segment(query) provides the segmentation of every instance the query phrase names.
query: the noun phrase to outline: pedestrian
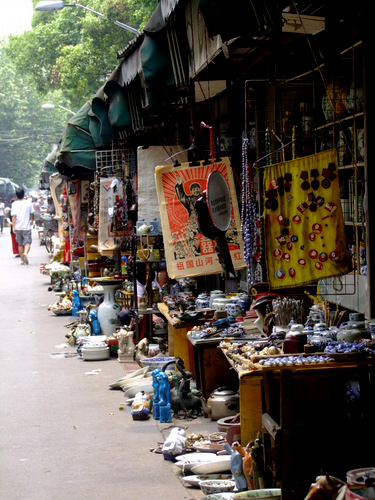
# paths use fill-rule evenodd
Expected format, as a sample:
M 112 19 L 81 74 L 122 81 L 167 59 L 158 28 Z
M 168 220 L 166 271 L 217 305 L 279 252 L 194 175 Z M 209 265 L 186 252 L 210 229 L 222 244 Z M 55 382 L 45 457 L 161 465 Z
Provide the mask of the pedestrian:
M 17 199 L 12 203 L 11 212 L 13 230 L 15 233 L 19 249 L 19 254 L 21 258 L 21 264 L 29 265 L 28 254 L 31 248 L 32 238 L 32 233 L 31 229 L 34 218 L 34 210 L 31 201 L 24 197 L 25 193 L 23 188 L 17 188 L 16 193 Z
M 12 250 L 15 257 L 19 257 L 19 253 L 18 244 L 16 240 L 15 234 L 13 230 L 13 224 L 11 219 L 9 216 L 11 210 L 10 207 L 6 207 L 9 209 L 6 214 L 6 220 L 10 228 L 11 239 L 12 243 Z M 16 200 L 12 198 L 11 203 L 12 203 Z
M 1 233 L 3 233 L 4 225 L 5 207 L 4 203 L 0 198 L 0 227 Z
M 33 198 L 32 201 L 33 199 L 32 203 L 34 211 L 34 229 L 35 227 L 39 228 L 41 225 L 41 207 L 39 202 L 37 198 Z

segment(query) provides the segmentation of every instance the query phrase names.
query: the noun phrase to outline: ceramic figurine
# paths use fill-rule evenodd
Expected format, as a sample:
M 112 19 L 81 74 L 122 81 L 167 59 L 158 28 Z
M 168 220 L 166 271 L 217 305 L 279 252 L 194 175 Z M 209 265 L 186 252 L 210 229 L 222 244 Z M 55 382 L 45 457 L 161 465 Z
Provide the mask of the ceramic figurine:
M 230 468 L 238 491 L 243 491 L 247 490 L 247 482 L 245 477 L 243 473 L 243 458 L 239 452 L 237 451 L 235 447 L 231 447 L 227 442 L 224 446 L 225 450 L 231 455 L 230 460 Z
M 92 329 L 92 335 L 99 335 L 101 334 L 101 330 L 98 318 L 97 317 L 97 312 L 95 309 L 91 309 L 89 315 L 89 319 Z
M 170 390 L 168 376 L 166 373 L 162 371 L 156 376 L 159 382 L 159 414 L 160 412 L 159 418 L 161 423 L 171 423 L 171 411 L 170 394 Z
M 80 311 L 82 307 L 81 304 L 80 297 L 79 299 L 79 294 L 77 290 L 73 290 L 72 293 L 73 297 L 72 304 L 72 316 L 79 316 L 78 311 Z
M 157 368 L 151 372 L 151 374 L 153 378 L 152 387 L 153 385 L 153 413 L 154 419 L 159 419 L 160 417 L 160 412 L 159 405 L 160 401 L 159 394 L 159 378 L 158 376 L 161 371 L 161 370 Z
M 253 462 L 251 452 L 251 445 L 254 443 L 249 443 L 244 449 L 239 442 L 234 442 L 231 446 L 239 452 L 243 459 L 243 473 L 246 479 L 249 491 L 254 489 L 253 468 Z

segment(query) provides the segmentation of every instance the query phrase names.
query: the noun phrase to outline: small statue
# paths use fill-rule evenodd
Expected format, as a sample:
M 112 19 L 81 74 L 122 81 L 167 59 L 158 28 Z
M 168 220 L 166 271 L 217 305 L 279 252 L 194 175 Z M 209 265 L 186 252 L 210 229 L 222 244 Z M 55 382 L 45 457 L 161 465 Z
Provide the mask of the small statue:
M 243 458 L 237 450 L 236 443 L 233 443 L 232 448 L 227 442 L 224 446 L 225 450 L 231 455 L 230 462 L 230 468 L 238 491 L 243 491 L 247 490 L 247 482 L 245 477 L 243 473 Z
M 89 314 L 89 320 L 92 330 L 92 335 L 99 335 L 101 334 L 101 330 L 98 318 L 96 309 L 92 308 L 91 307 Z
M 135 346 L 133 340 L 134 331 L 128 330 L 122 328 L 115 334 L 118 340 L 118 347 L 119 345 L 118 354 L 118 358 L 119 362 L 132 362 L 135 350 Z

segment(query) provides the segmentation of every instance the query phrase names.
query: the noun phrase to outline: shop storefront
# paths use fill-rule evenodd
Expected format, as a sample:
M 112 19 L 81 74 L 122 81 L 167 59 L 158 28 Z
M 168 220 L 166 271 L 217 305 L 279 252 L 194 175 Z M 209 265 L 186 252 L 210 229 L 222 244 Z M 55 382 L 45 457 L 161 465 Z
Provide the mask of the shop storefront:
M 124 324 L 114 321 L 111 338 L 126 329 L 131 342 L 121 347 L 122 361 L 140 345 L 161 343 L 163 356 L 182 359 L 205 399 L 219 386 L 228 385 L 238 390 L 242 446 L 263 435 L 266 487 L 281 487 L 283 500 L 301 499 L 320 469 L 345 479 L 345 471 L 371 466 L 369 453 L 358 449 L 355 433 L 373 420 L 373 323 L 371 244 L 372 199 L 369 193 L 372 125 L 366 9 L 361 3 L 340 8 L 325 1 L 302 6 L 287 2 L 245 2 L 243 15 L 224 2 L 192 1 L 186 2 L 161 2 L 145 29 L 120 55 L 123 59 L 102 89 L 67 124 L 55 164 L 61 175 L 50 177 L 59 225 L 55 260 L 68 265 L 80 292 L 105 281 L 118 285 L 111 297 L 124 312 Z M 167 271 L 169 279 L 162 283 L 157 276 Z

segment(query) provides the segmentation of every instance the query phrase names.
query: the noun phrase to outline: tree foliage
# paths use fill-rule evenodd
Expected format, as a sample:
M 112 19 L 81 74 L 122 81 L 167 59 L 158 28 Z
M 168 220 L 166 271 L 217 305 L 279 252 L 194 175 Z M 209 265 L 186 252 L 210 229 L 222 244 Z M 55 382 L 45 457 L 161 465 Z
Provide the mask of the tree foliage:
M 11 57 L 20 73 L 29 75 L 38 92 L 45 93 L 58 88 L 76 109 L 80 107 L 95 94 L 105 81 L 107 77 L 118 64 L 117 51 L 122 49 L 135 37 L 133 33 L 117 26 L 108 20 L 120 21 L 139 30 L 145 25 L 157 5 L 157 0 L 85 0 L 80 2 L 87 7 L 104 15 L 106 20 L 80 7 L 67 7 L 57 12 L 34 12 L 32 23 L 32 30 L 21 35 L 10 37 L 6 50 L 7 54 Z M 34 6 L 39 1 L 33 0 Z
M 106 20 L 80 7 L 68 7 L 56 12 L 33 12 L 32 29 L 20 35 L 11 36 L 2 44 L 0 56 L 0 177 L 8 177 L 18 184 L 33 185 L 38 179 L 42 163 L 51 149 L 51 143 L 59 141 L 69 116 L 60 106 L 77 111 L 86 101 L 90 100 L 119 62 L 117 52 L 125 47 L 136 35 L 117 26 L 107 19 L 120 21 L 141 31 L 157 6 L 158 0 L 82 0 L 81 4 L 104 15 Z M 41 110 L 41 105 L 48 101 L 58 107 L 52 110 Z M 39 0 L 32 0 L 35 7 Z
M 26 75 L 20 74 L 12 62 L 0 48 L 0 177 L 7 177 L 17 184 L 22 184 L 30 187 L 37 182 L 43 161 L 51 150 L 51 145 L 59 140 L 67 119 L 67 112 L 61 109 L 45 110 L 41 109 L 47 98 L 51 102 L 63 102 L 61 92 L 52 93 L 48 97 L 38 95 L 30 84 Z

